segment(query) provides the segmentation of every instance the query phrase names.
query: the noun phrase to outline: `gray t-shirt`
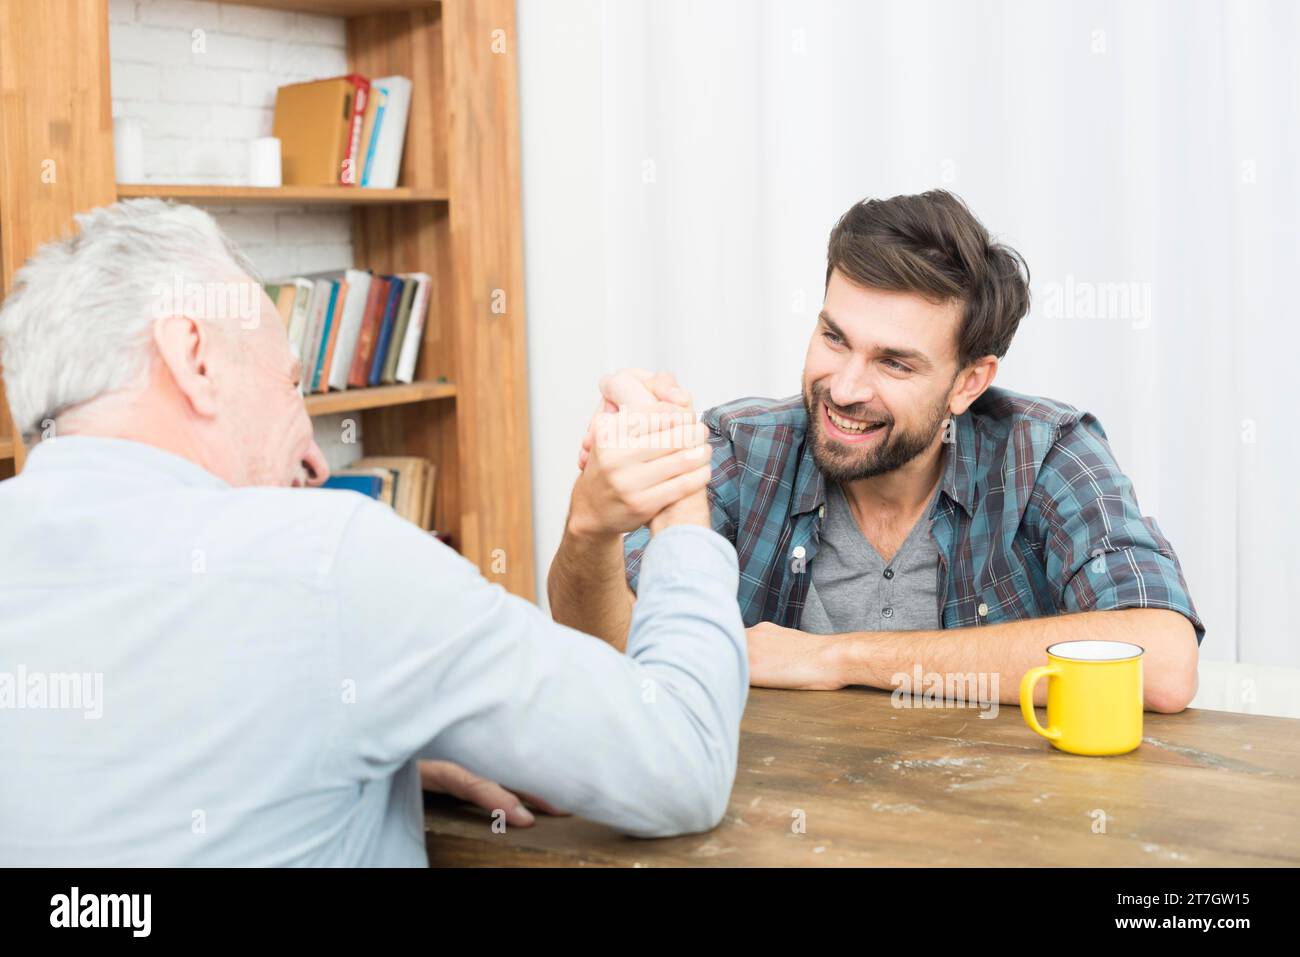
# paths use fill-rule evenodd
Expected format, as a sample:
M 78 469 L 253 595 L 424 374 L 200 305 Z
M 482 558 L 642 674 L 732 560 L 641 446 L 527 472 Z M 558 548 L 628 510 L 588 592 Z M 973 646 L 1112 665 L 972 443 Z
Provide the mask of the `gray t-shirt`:
M 812 576 L 799 628 L 814 635 L 866 631 L 938 630 L 941 626 L 937 606 L 938 551 L 929 527 L 933 499 L 889 563 L 885 562 L 861 532 L 838 483 L 827 482 L 826 512 L 820 528 L 820 544 L 808 568 Z

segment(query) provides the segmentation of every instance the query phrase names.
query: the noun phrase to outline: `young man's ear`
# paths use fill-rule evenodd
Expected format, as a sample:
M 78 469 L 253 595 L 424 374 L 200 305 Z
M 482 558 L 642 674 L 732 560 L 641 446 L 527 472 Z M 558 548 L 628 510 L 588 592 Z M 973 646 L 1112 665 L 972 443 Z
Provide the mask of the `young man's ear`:
M 207 417 L 215 415 L 217 408 L 217 396 L 211 366 L 217 344 L 215 330 L 206 324 L 184 315 L 169 315 L 155 320 L 152 333 L 161 366 L 160 373 L 169 378 L 197 415 Z
M 951 415 L 962 415 L 986 389 L 992 384 L 999 366 L 998 357 L 991 355 L 987 355 L 972 362 L 959 372 L 955 382 L 949 404 Z

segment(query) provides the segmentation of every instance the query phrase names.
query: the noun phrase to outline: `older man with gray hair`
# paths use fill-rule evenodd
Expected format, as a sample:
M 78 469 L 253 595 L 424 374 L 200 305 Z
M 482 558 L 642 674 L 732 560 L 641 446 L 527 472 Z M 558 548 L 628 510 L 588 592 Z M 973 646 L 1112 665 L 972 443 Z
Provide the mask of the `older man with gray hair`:
M 22 474 L 0 484 L 0 859 L 7 864 L 426 864 L 417 760 L 432 759 L 430 784 L 465 782 L 512 823 L 527 823 L 528 813 L 495 780 L 633 835 L 656 836 L 704 830 L 718 823 L 729 799 L 748 678 L 734 548 L 711 529 L 703 489 L 710 475 L 703 426 L 675 427 L 676 448 L 641 430 L 652 416 L 618 424 L 627 445 L 605 455 L 656 534 L 646 554 L 627 655 L 548 619 L 537 608 L 483 579 L 474 566 L 387 508 L 352 492 L 314 489 L 328 474 L 299 391 L 300 366 L 252 267 L 204 211 L 154 200 L 135 200 L 81 214 L 78 233 L 40 248 L 19 273 L 0 314 L 5 382 L 16 424 L 34 445 Z M 654 390 L 633 374 L 612 384 L 626 408 L 652 408 Z

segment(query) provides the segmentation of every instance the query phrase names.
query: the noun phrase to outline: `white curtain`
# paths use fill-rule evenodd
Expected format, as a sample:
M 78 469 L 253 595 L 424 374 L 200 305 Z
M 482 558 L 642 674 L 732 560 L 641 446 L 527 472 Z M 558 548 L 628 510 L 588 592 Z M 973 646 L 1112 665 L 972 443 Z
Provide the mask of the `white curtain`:
M 1300 645 L 1290 599 L 1300 585 L 1299 445 L 1291 429 L 1300 346 L 1294 285 L 1300 263 L 1300 73 L 1295 64 L 1300 5 L 1283 2 L 932 2 L 519 0 L 525 244 L 539 584 L 559 541 L 580 436 L 595 403 L 597 376 L 623 364 L 671 369 L 704 407 L 743 395 L 793 395 L 822 290 L 826 236 L 837 217 L 856 200 L 945 187 L 961 195 L 991 231 L 1026 255 L 1034 301 L 998 377 L 1000 385 L 1069 402 L 1099 416 L 1147 514 L 1153 514 L 1174 544 L 1208 630 L 1203 659 L 1300 666 Z

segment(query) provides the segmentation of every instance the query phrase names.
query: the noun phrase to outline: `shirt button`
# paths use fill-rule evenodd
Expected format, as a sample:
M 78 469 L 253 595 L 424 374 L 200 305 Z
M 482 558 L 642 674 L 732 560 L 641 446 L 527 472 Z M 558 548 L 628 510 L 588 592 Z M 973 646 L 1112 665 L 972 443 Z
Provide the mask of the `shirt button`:
M 988 615 L 989 609 L 988 605 L 982 601 L 977 608 L 977 612 L 980 617 L 985 617 Z
M 887 606 L 882 609 L 882 616 L 887 619 L 894 617 L 893 616 L 894 612 L 893 607 Z
M 818 514 L 819 518 L 825 518 L 825 506 L 824 504 L 819 507 Z
M 884 579 L 891 579 L 895 576 L 892 568 L 886 568 L 883 573 Z
M 799 559 L 805 557 L 806 553 L 804 546 L 796 546 L 792 551 L 792 557 Z

